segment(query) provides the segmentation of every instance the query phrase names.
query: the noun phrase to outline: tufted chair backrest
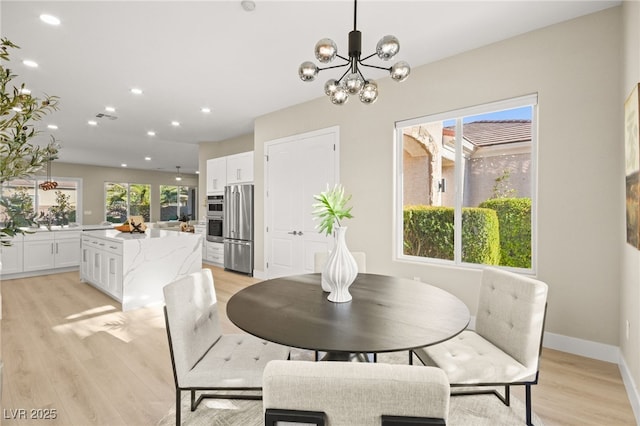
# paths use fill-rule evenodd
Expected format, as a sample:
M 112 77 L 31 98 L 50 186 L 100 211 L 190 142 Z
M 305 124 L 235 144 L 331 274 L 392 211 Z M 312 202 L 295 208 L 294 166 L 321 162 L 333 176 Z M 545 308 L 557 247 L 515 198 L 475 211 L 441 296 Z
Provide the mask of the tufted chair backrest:
M 212 272 L 208 269 L 200 270 L 163 287 L 167 319 L 170 335 L 176 376 L 176 380 L 180 385 L 180 378 L 190 370 L 216 342 L 221 335 Z
M 478 309 L 476 320 L 476 332 L 525 366 L 533 373 L 537 372 L 540 346 L 544 324 L 548 287 L 544 282 L 511 272 L 488 267 L 483 270 Z

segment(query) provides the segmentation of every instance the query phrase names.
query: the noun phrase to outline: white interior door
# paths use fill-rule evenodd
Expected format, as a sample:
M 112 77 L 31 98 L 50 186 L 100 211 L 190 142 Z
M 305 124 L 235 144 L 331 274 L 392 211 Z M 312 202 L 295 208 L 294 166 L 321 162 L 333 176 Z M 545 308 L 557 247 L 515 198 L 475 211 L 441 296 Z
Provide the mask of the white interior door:
M 328 250 L 334 240 L 316 231 L 316 222 L 312 217 L 313 196 L 338 182 L 338 145 L 339 137 L 338 128 L 335 127 L 269 142 L 265 146 L 267 157 L 265 182 L 266 192 L 266 225 L 265 246 L 266 274 L 268 278 L 312 272 L 314 268 L 313 261 L 315 252 Z

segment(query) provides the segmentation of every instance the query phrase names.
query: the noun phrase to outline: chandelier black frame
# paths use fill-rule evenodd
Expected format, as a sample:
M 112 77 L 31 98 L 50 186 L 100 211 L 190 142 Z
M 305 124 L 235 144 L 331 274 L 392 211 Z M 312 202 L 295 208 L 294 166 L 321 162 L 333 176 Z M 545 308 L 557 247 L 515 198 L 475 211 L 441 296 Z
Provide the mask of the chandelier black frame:
M 319 40 L 315 47 L 315 57 L 322 63 L 328 63 L 337 57 L 345 61 L 345 63 L 320 68 L 312 62 L 306 61 L 300 65 L 298 72 L 302 81 L 309 82 L 314 80 L 320 71 L 337 68 L 349 67 L 338 80 L 331 79 L 326 82 L 324 88 L 332 103 L 339 105 L 346 103 L 350 95 L 358 95 L 363 103 L 370 104 L 376 101 L 378 96 L 378 87 L 374 80 L 365 78 L 359 66 L 384 70 L 388 71 L 392 79 L 399 82 L 404 81 L 410 73 L 410 65 L 404 61 L 397 62 L 392 66 L 386 67 L 363 63 L 376 55 L 381 59 L 386 61 L 394 57 L 400 50 L 399 40 L 393 35 L 385 35 L 378 43 L 375 52 L 361 59 L 362 49 L 362 34 L 357 29 L 357 0 L 354 0 L 354 29 L 349 32 L 348 58 L 338 54 L 337 47 L 333 40 L 326 38 Z

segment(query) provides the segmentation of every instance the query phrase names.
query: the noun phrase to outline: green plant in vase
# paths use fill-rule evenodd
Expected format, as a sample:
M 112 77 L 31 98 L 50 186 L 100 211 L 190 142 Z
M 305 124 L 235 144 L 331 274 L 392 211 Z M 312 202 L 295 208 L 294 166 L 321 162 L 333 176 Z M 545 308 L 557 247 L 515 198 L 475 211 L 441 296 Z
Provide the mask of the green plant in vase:
M 336 185 L 332 188 L 313 196 L 317 202 L 313 204 L 313 218 L 320 221 L 317 227 L 318 231 L 327 235 L 332 235 L 335 227 L 335 245 L 328 257 L 322 272 L 321 282 L 323 290 L 330 292 L 328 300 L 333 302 L 340 303 L 352 301 L 352 297 L 348 290 L 358 274 L 357 265 L 346 244 L 346 227 L 342 225 L 341 220 L 353 217 L 351 213 L 351 207 L 346 206 L 352 197 L 346 194 L 342 185 Z
M 341 219 L 353 218 L 351 211 L 352 208 L 345 205 L 351 200 L 351 195 L 345 195 L 344 187 L 337 183 L 332 189 L 328 189 L 318 195 L 314 195 L 314 199 L 318 202 L 313 204 L 314 209 L 312 213 L 315 219 L 320 221 L 317 227 L 318 231 L 327 235 L 331 235 L 335 226 L 341 227 Z

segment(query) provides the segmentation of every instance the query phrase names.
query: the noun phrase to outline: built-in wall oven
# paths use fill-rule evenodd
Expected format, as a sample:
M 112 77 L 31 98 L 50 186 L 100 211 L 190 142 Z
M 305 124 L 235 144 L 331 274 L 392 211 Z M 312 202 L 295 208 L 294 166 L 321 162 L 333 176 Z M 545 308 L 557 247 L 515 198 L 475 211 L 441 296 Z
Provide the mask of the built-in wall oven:
M 224 195 L 211 195 L 207 197 L 207 215 L 217 215 L 224 214 Z
M 218 242 L 223 242 L 224 212 L 224 195 L 213 195 L 207 197 L 207 233 L 206 237 L 207 241 Z

